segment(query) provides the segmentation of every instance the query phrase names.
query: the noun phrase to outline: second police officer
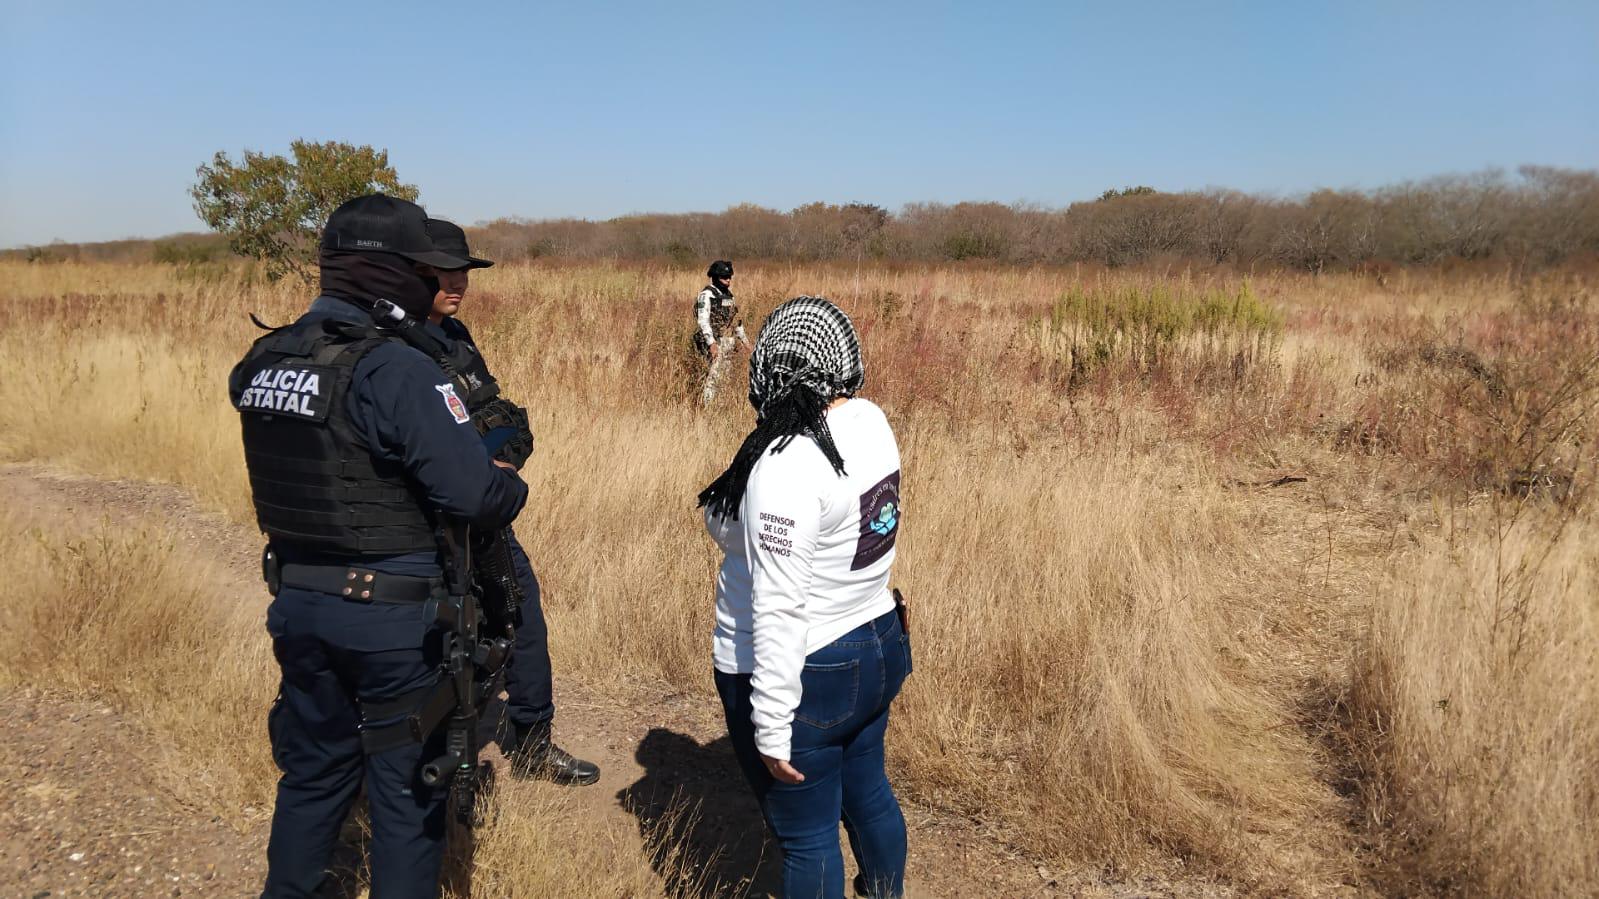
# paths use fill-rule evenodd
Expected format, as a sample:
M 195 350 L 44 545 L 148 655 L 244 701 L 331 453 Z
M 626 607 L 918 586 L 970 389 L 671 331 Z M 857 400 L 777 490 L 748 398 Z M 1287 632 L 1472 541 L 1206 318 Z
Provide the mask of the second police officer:
M 259 339 L 230 375 L 230 395 L 241 416 L 245 454 L 258 523 L 269 539 L 268 584 L 274 596 L 266 618 L 282 680 L 268 723 L 274 759 L 281 771 L 268 846 L 266 897 L 308 897 L 321 888 L 340 827 L 364 782 L 371 810 L 371 892 L 386 899 L 437 896 L 446 818 L 446 790 L 421 783 L 420 765 L 439 750 L 408 740 L 391 745 L 363 746 L 363 728 L 377 733 L 404 719 L 408 702 L 437 683 L 444 635 L 424 611 L 438 594 L 443 570 L 435 529 L 445 515 L 489 531 L 509 526 L 527 501 L 527 487 L 510 466 L 492 461 L 449 377 L 437 363 L 379 323 L 394 306 L 414 317 L 427 316 L 437 289 L 434 271 L 460 270 L 470 263 L 433 247 L 420 206 L 382 195 L 369 195 L 340 205 L 326 223 L 320 246 L 321 294 L 298 320 Z
M 540 587 L 527 555 L 519 541 L 507 530 L 505 537 L 523 601 L 515 645 L 506 670 L 507 709 L 512 731 L 505 748 L 514 775 L 545 779 L 564 784 L 587 785 L 598 781 L 600 770 L 595 764 L 572 756 L 552 741 L 554 711 L 551 668 L 546 622 L 542 613 Z M 439 250 L 468 261 L 466 268 L 438 273 L 439 287 L 427 319 L 443 333 L 453 368 L 465 382 L 467 408 L 477 422 L 497 405 L 508 404 L 466 326 L 456 317 L 468 286 L 470 269 L 491 267 L 493 262 L 472 256 L 464 230 L 450 221 L 429 218 L 427 226 L 430 239 Z

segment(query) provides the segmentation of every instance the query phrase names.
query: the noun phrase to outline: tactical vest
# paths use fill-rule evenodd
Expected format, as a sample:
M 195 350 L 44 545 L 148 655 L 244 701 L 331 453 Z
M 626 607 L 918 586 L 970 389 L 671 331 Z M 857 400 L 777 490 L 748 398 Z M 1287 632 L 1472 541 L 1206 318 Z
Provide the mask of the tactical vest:
M 364 355 L 397 335 L 363 324 L 324 319 L 293 324 L 260 338 L 230 374 L 230 396 L 241 417 L 245 457 L 259 526 L 273 542 L 336 555 L 390 555 L 435 550 L 438 546 L 424 494 L 406 475 L 402 464 L 378 459 L 367 450 L 350 419 L 348 405 L 355 366 Z
M 733 294 L 722 289 L 719 285 L 712 283 L 705 288 L 711 295 L 708 301 L 710 305 L 710 321 L 714 337 L 718 340 L 725 336 L 731 327 L 737 313 L 737 306 Z
M 483 436 L 492 458 L 510 463 L 519 469 L 533 452 L 534 444 L 526 410 L 500 395 L 498 383 L 489 371 L 485 360 L 463 328 L 460 334 L 448 334 L 451 344 L 447 349 L 431 335 L 426 335 L 419 348 L 432 355 L 457 386 L 465 400 L 474 428 Z
M 490 373 L 480 352 L 470 340 L 463 338 L 454 339 L 449 356 L 449 364 L 456 381 L 464 391 L 464 398 L 469 410 L 477 410 L 490 400 L 499 395 L 499 389 L 496 381 Z

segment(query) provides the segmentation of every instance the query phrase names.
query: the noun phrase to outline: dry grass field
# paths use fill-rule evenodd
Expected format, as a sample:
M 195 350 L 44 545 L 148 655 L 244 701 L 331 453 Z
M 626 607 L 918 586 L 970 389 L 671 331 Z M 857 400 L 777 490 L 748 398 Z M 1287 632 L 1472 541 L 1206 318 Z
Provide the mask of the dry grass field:
M 737 288 L 751 324 L 790 295 L 826 294 L 853 315 L 864 339 L 868 396 L 883 405 L 902 442 L 908 515 L 896 577 L 915 607 L 917 666 L 890 731 L 891 775 L 908 795 L 990 827 L 1039 860 L 1125 872 L 1191 868 L 1258 894 L 1566 895 L 1599 894 L 1599 518 L 1592 491 L 1599 422 L 1599 316 L 1592 279 L 1575 274 L 1238 275 L 1079 269 L 741 263 Z M 462 312 L 509 395 L 531 407 L 539 447 L 526 473 L 534 495 L 517 527 L 544 581 L 557 675 L 621 696 L 662 686 L 708 693 L 713 554 L 692 498 L 728 459 L 751 420 L 737 376 L 711 409 L 701 409 L 687 340 L 696 273 L 649 266 L 539 262 L 477 272 Z M 177 484 L 237 521 L 250 516 L 235 415 L 225 399 L 225 374 L 256 333 L 245 314 L 286 322 L 310 294 L 225 266 L 0 263 L 0 460 Z M 157 534 L 63 541 L 31 536 L 11 520 L 0 532 L 0 565 L 13 573 L 0 606 L 0 680 L 110 696 L 192 751 L 206 775 L 192 784 L 219 813 L 269 803 L 272 774 L 264 743 L 215 740 L 217 732 L 259 734 L 274 676 L 259 610 L 205 607 Z M 511 809 L 485 835 L 478 862 L 493 895 L 640 895 L 648 870 L 536 869 L 539 809 Z M 40 652 L 43 639 L 75 633 L 70 652 Z

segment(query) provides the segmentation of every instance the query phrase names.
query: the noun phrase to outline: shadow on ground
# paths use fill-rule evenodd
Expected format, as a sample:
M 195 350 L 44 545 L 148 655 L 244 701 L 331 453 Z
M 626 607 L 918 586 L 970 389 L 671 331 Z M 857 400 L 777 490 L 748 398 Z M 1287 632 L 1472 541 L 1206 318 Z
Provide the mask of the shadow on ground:
M 638 819 L 639 830 L 651 852 L 651 861 L 673 899 L 702 896 L 699 884 L 705 884 L 713 897 L 775 896 L 780 886 L 780 853 L 775 845 L 767 841 L 764 820 L 740 770 L 727 736 L 704 745 L 687 735 L 664 728 L 652 728 L 641 741 L 635 756 L 645 773 L 637 782 L 617 793 L 620 805 Z

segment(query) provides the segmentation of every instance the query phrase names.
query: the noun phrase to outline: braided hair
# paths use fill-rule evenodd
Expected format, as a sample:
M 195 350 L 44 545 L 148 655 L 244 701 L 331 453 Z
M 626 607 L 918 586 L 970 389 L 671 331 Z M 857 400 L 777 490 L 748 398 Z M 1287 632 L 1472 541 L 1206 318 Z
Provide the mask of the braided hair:
M 772 312 L 763 323 L 751 357 L 749 399 L 757 414 L 756 427 L 747 435 L 727 469 L 700 492 L 697 503 L 718 517 L 736 520 L 750 473 L 766 449 L 781 453 L 799 435 L 813 439 L 836 473 L 845 474 L 844 462 L 830 433 L 825 414 L 832 399 L 853 396 L 865 382 L 858 337 L 847 314 L 822 297 L 801 296 L 787 301 Z

